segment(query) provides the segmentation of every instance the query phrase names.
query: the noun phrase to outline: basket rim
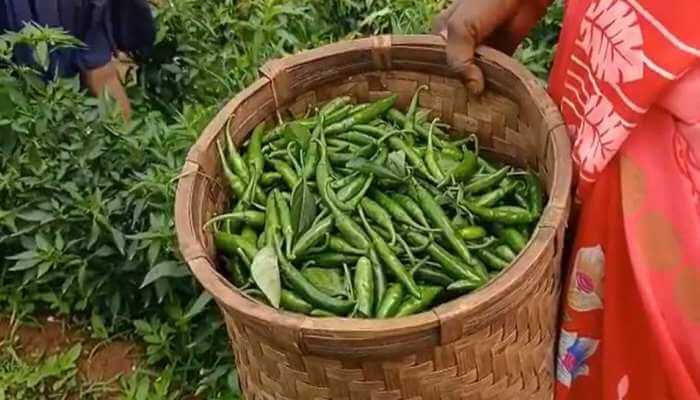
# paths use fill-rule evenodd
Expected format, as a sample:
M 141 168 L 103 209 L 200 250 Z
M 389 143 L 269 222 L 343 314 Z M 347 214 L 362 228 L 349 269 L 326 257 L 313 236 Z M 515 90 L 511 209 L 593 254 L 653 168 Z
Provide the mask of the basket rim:
M 536 262 L 547 252 L 547 244 L 553 240 L 559 226 L 566 224 L 572 179 L 571 148 L 569 138 L 558 110 L 545 90 L 525 67 L 510 57 L 492 48 L 481 46 L 476 51 L 477 63 L 492 63 L 508 70 L 518 77 L 540 109 L 555 109 L 556 113 L 548 112 L 545 121 L 555 154 L 552 191 L 541 218 L 526 248 L 508 268 L 479 290 L 452 300 L 428 311 L 407 317 L 383 320 L 375 319 L 368 320 L 343 318 L 317 318 L 276 309 L 253 300 L 238 290 L 216 270 L 215 263 L 202 255 L 185 260 L 196 278 L 221 306 L 247 318 L 266 324 L 270 329 L 295 327 L 300 332 L 323 337 L 342 337 L 358 339 L 363 334 L 370 334 L 374 337 L 389 337 L 411 333 L 431 331 L 436 341 L 444 343 L 449 342 L 454 334 L 443 328 L 459 317 L 459 326 L 464 325 L 464 316 L 476 316 L 472 324 L 477 325 L 484 322 L 485 317 L 478 314 L 485 308 L 492 307 L 508 293 L 522 288 L 526 276 L 536 268 Z M 181 177 L 198 168 L 196 157 L 199 143 L 207 139 L 206 133 L 219 132 L 237 105 L 241 104 L 254 90 L 272 83 L 268 77 L 262 76 L 227 102 L 206 128 L 189 153 Z M 347 50 L 349 43 L 376 43 L 378 36 L 347 41 L 341 41 L 298 53 L 281 59 L 288 66 L 311 59 L 320 54 L 336 54 Z M 383 43 L 388 40 L 391 46 L 416 46 L 445 52 L 445 41 L 437 35 L 385 35 L 380 38 Z M 186 191 L 186 184 L 181 180 L 178 185 L 175 208 L 176 227 L 181 253 L 187 254 L 186 243 L 191 240 L 180 227 L 189 222 L 181 220 L 186 216 L 177 211 L 193 205 Z M 517 304 L 499 304 L 497 308 L 517 307 Z

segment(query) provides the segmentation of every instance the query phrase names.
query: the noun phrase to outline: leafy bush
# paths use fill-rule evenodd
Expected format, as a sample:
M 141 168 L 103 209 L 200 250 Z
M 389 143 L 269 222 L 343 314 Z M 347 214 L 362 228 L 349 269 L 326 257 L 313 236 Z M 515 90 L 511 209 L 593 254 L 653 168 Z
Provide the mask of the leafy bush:
M 174 188 L 186 152 L 221 103 L 257 78 L 257 70 L 265 60 L 346 37 L 387 32 L 425 32 L 434 13 L 444 5 L 442 0 L 331 0 L 324 2 L 308 0 L 171 0 L 158 11 L 158 40 L 154 53 L 138 71 L 138 80 L 127 88 L 135 110 L 132 123 L 124 124 L 110 99 L 89 97 L 76 79 L 43 81 L 41 72 L 12 64 L 11 49 L 17 42 L 35 47 L 37 60 L 46 60 L 50 48 L 77 44 L 63 32 L 31 26 L 19 34 L 0 35 L 0 75 L 0 306 L 7 313 L 25 314 L 48 311 L 90 325 L 96 338 L 124 332 L 145 342 L 148 365 L 169 368 L 168 385 L 200 393 L 204 399 L 230 398 L 238 389 L 226 335 L 213 304 L 190 277 L 187 268 L 177 255 L 173 223 Z M 551 45 L 559 16 L 552 14 L 519 53 L 543 75 L 551 59 Z M 141 376 L 127 383 L 129 390 L 143 385 Z

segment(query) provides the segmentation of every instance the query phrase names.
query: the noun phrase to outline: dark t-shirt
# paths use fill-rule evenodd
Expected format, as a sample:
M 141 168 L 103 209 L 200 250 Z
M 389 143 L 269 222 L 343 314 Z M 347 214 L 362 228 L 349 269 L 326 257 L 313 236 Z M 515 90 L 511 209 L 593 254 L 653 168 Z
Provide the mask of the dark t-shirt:
M 155 33 L 152 16 L 145 0 L 0 0 L 0 31 L 18 31 L 28 22 L 34 22 L 40 25 L 61 28 L 81 40 L 86 47 L 67 49 L 58 49 L 51 52 L 50 73 L 65 77 L 74 75 L 83 71 L 97 68 L 107 64 L 116 50 L 129 52 L 147 49 L 152 45 Z M 19 47 L 15 52 L 16 61 L 28 64 L 34 63 L 31 49 Z

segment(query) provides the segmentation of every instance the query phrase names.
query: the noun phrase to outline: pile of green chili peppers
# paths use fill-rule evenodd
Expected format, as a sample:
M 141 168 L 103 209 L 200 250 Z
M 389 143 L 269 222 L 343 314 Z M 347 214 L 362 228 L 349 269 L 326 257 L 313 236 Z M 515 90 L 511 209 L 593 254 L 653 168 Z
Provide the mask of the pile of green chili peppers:
M 487 161 L 480 156 L 476 137 L 452 138 L 446 133 L 449 127 L 429 118 L 429 113 L 418 107 L 420 87 L 405 113 L 395 108 L 395 95 L 367 104 L 352 104 L 350 97 L 336 98 L 303 118 L 282 122 L 277 127 L 257 126 L 246 145 L 236 146 L 228 135 L 218 146 L 225 177 L 235 198 L 231 212 L 215 217 L 215 242 L 232 284 L 255 298 L 269 302 L 250 270 L 258 252 L 267 247 L 274 256 L 279 276 L 266 277 L 278 281 L 281 288 L 277 306 L 285 310 L 320 317 L 392 318 L 415 314 L 484 286 L 523 251 L 543 210 L 545 196 L 539 179 L 533 172 Z

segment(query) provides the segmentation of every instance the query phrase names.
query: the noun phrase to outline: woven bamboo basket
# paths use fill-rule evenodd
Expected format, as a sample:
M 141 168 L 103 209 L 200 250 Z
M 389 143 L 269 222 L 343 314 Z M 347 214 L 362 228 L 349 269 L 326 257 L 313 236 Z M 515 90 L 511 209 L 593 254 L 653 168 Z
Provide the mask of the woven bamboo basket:
M 432 400 L 463 399 L 552 399 L 554 376 L 554 356 L 562 247 L 569 206 L 569 189 L 571 176 L 570 143 L 556 107 L 534 77 L 513 59 L 488 48 L 479 49 L 477 61 L 487 80 L 486 93 L 473 99 L 447 66 L 444 41 L 434 36 L 383 36 L 338 43 L 270 62 L 262 70 L 262 77 L 231 100 L 211 122 L 188 155 L 177 193 L 176 224 L 181 251 L 198 281 L 211 293 L 224 315 L 243 391 L 248 399 L 348 399 L 387 400 L 410 399 Z M 263 120 L 276 121 L 276 112 L 300 114 L 312 106 L 344 94 L 362 102 L 397 93 L 399 106 L 406 108 L 416 88 L 424 83 L 430 88 L 421 95 L 420 104 L 461 132 L 477 132 L 482 145 L 501 158 L 539 170 L 550 196 L 544 214 L 526 250 L 497 279 L 478 291 L 418 315 L 391 320 L 318 319 L 276 310 L 249 298 L 235 288 L 218 272 L 212 235 L 202 229 L 203 223 L 229 205 L 230 195 L 225 188 L 215 146 L 216 140 L 228 132 L 238 144 L 243 143 L 253 128 Z

